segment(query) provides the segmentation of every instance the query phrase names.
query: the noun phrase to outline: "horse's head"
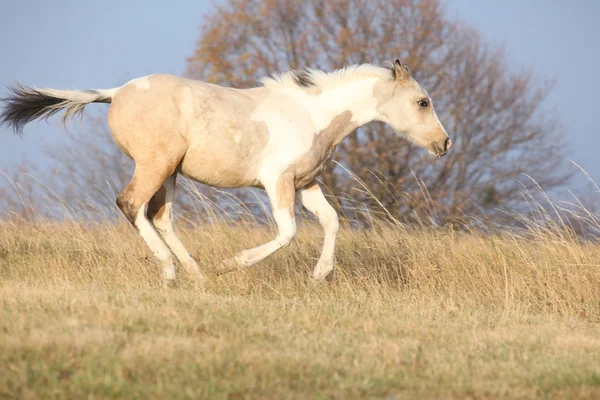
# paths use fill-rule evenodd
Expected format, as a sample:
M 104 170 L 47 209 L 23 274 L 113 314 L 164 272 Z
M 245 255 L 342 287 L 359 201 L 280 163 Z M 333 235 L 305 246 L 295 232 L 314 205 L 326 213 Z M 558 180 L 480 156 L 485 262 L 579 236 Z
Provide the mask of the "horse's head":
M 382 83 L 377 89 L 379 100 L 379 104 L 377 108 L 379 114 L 379 119 L 391 125 L 395 130 L 423 148 L 427 149 L 429 153 L 438 157 L 446 154 L 450 146 L 451 142 L 445 129 L 437 117 L 430 98 L 427 93 L 412 76 L 407 66 L 396 60 L 393 67 L 394 79 Z

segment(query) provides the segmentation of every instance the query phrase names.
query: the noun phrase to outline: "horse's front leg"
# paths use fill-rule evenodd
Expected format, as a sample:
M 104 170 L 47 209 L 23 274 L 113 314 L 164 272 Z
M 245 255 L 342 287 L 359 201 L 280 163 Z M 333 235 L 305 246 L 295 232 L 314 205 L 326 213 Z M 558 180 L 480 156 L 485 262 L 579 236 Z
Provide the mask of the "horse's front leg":
M 239 252 L 232 260 L 227 260 L 218 272 L 220 274 L 232 271 L 240 267 L 248 267 L 264 259 L 279 249 L 288 245 L 296 235 L 296 226 L 294 214 L 295 193 L 294 178 L 293 174 L 282 174 L 273 185 L 264 185 L 270 200 L 273 212 L 274 219 L 278 228 L 278 234 L 274 239 L 264 244 L 257 247 Z
M 317 281 L 322 281 L 330 274 L 334 267 L 336 237 L 339 229 L 339 223 L 338 216 L 335 210 L 326 199 L 318 183 L 315 181 L 298 191 L 298 197 L 303 206 L 317 217 L 324 231 L 324 239 L 321 256 L 318 261 L 311 277 Z

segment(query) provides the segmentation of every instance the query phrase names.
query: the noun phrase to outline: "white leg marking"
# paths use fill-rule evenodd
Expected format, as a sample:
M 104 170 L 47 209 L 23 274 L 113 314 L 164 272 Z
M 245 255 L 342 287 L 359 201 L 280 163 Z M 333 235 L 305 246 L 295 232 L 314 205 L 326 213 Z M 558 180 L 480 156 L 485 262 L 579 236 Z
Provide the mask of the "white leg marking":
M 334 266 L 336 237 L 339 229 L 339 222 L 337 214 L 334 208 L 328 203 L 319 186 L 316 184 L 299 192 L 299 198 L 305 208 L 309 211 L 317 216 L 320 223 L 324 230 L 324 241 L 321 255 L 312 275 L 313 279 L 318 280 L 324 280 L 327 275 L 332 271 Z
M 170 176 L 164 184 L 166 190 L 165 209 L 162 215 L 154 217 L 152 221 L 153 225 L 162 237 L 167 245 L 179 260 L 187 271 L 200 280 L 205 279 L 198 265 L 188 252 L 177 236 L 174 230 L 172 215 L 173 205 L 173 201 L 175 193 L 175 176 Z
M 294 196 L 295 190 L 293 184 L 293 176 L 289 176 L 289 181 L 281 181 L 282 177 L 273 180 L 273 185 L 264 185 L 269 196 L 273 210 L 273 215 L 278 228 L 278 234 L 274 239 L 260 246 L 240 252 L 235 257 L 233 261 L 239 266 L 250 266 L 262 260 L 274 252 L 283 247 L 287 246 L 296 235 L 296 226 L 293 209 L 294 207 Z
M 274 211 L 274 218 L 278 227 L 278 234 L 275 239 L 267 243 L 257 247 L 240 252 L 235 256 L 235 260 L 238 265 L 245 266 L 250 266 L 262 260 L 279 249 L 288 245 L 296 235 L 296 227 L 294 214 L 288 209 Z
M 176 277 L 176 273 L 172 261 L 172 256 L 169 249 L 162 240 L 157 232 L 147 218 L 146 213 L 147 201 L 139 209 L 136 216 L 135 225 L 138 230 L 140 235 L 144 240 L 155 256 L 161 263 L 163 268 L 163 277 L 168 281 L 174 281 Z

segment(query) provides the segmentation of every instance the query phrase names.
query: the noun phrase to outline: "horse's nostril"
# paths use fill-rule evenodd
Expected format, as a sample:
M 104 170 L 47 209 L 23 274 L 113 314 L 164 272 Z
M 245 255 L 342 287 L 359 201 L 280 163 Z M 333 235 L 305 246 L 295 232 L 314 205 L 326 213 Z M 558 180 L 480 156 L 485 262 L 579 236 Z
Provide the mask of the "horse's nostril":
M 444 143 L 444 149 L 447 151 L 451 146 L 451 140 L 448 138 L 447 138 Z

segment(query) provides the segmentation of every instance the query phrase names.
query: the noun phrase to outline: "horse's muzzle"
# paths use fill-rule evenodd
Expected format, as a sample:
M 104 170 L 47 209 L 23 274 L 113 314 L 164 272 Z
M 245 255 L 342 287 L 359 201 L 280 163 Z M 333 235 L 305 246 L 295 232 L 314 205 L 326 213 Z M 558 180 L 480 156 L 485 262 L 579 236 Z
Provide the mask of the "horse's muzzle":
M 433 142 L 430 146 L 431 146 L 431 153 L 438 157 L 441 157 L 447 154 L 450 147 L 452 143 L 450 139 L 446 138 L 442 143 Z

